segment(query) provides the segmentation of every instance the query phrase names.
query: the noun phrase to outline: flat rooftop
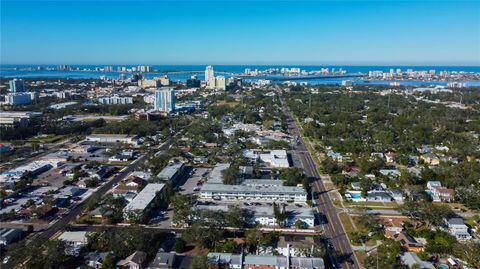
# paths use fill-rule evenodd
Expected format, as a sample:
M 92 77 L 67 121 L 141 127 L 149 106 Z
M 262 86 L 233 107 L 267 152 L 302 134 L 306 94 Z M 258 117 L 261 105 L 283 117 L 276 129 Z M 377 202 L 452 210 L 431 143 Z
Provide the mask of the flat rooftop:
M 87 236 L 86 238 L 87 232 L 85 231 L 67 231 L 60 235 L 58 239 L 63 241 L 72 242 L 80 242 L 87 243 Z
M 263 185 L 233 185 L 215 184 L 207 183 L 202 187 L 201 192 L 211 192 L 234 193 L 252 193 L 275 194 L 288 194 L 303 195 L 307 195 L 303 187 L 290 186 L 270 185 L 267 186 Z
M 223 184 L 222 177 L 222 171 L 229 168 L 231 164 L 227 163 L 217 163 L 213 169 L 210 173 L 208 181 L 209 184 Z
M 247 206 L 241 205 L 240 207 L 254 213 L 255 217 L 273 217 L 274 215 L 273 206 Z M 288 214 L 292 216 L 301 217 L 309 217 L 314 218 L 314 213 L 312 209 L 308 207 L 286 206 L 285 209 Z M 227 212 L 228 210 L 228 205 L 224 204 L 220 205 L 197 205 L 196 208 L 200 210 L 218 211 Z M 281 204 L 278 205 L 281 207 Z
M 158 178 L 171 180 L 175 175 L 182 167 L 184 164 L 181 162 L 175 162 L 177 163 L 170 164 L 165 167 L 157 176 Z
M 126 211 L 140 210 L 144 210 L 151 202 L 155 197 L 157 192 L 161 191 L 164 188 L 165 184 L 152 183 L 148 184 L 144 187 L 144 189 L 123 209 Z

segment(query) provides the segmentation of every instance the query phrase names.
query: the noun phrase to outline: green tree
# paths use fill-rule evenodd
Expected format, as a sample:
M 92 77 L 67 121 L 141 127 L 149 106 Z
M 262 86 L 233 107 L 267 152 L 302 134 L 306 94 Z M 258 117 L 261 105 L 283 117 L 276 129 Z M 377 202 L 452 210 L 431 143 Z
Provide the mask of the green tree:
M 105 258 L 101 265 L 100 269 L 114 269 L 116 268 L 115 265 L 114 255 L 111 253 L 109 253 Z
M 178 253 L 182 253 L 184 252 L 186 248 L 186 244 L 185 240 L 181 239 L 183 238 L 178 238 L 175 242 L 174 246 L 173 247 L 174 251 Z
M 282 227 L 283 227 L 286 217 L 286 214 L 284 210 L 280 208 L 280 207 L 277 203 L 273 203 L 273 210 L 274 216 L 276 220 L 277 224 L 278 225 Z
M 238 183 L 239 171 L 239 167 L 236 165 L 231 165 L 230 167 L 226 169 L 221 172 L 222 176 L 223 183 L 227 185 L 235 185 Z
M 398 258 L 398 255 L 401 249 L 400 243 L 392 240 L 385 240 L 383 244 L 378 247 L 376 253 L 369 255 L 365 260 L 365 266 L 367 269 L 386 268 L 396 268 L 401 265 L 401 263 Z
M 189 269 L 204 269 L 208 268 L 208 258 L 207 256 L 203 254 L 198 254 L 200 255 L 196 255 L 192 260 L 189 266 Z
M 453 247 L 453 252 L 455 255 L 463 260 L 473 268 L 480 268 L 480 242 L 469 241 L 468 242 L 455 244 L 454 249 Z
M 173 208 L 173 213 L 172 222 L 176 225 L 181 225 L 188 224 L 190 217 L 192 208 L 190 199 L 187 196 L 179 194 L 175 194 L 172 199 L 171 201 L 171 205 Z
M 230 205 L 228 208 L 227 212 L 225 212 L 225 220 L 226 224 L 228 227 L 241 228 L 245 228 L 249 223 L 249 218 L 247 210 L 242 208 L 237 205 Z
M 296 223 L 294 224 L 296 229 L 303 229 L 305 226 L 305 224 L 302 220 L 298 219 L 294 222 Z

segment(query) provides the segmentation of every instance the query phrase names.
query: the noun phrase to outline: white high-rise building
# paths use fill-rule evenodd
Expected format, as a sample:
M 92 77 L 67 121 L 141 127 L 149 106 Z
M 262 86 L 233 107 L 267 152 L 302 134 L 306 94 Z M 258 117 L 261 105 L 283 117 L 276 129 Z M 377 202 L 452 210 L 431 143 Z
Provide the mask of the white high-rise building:
M 175 112 L 175 106 L 176 98 L 175 93 L 173 89 L 162 89 L 160 90 L 156 90 L 155 93 L 155 102 L 154 104 L 155 110 L 164 112 L 171 113 Z
M 225 77 L 221 76 L 216 76 L 218 77 L 211 77 L 207 82 L 207 87 L 205 88 L 209 89 L 226 90 L 226 81 Z
M 221 90 L 226 90 L 226 82 L 225 77 L 221 76 L 217 76 L 215 80 L 216 80 L 215 87 L 216 89 Z
M 205 75 L 205 81 L 209 82 L 210 78 L 214 78 L 214 71 L 213 66 L 206 66 Z

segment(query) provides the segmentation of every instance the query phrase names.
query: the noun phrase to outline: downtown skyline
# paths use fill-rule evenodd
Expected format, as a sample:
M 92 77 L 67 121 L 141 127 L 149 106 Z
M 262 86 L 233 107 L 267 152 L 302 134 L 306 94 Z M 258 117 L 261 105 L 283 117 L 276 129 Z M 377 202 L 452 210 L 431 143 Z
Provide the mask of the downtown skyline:
M 244 64 L 367 65 L 480 65 L 480 3 L 476 1 L 305 1 L 298 2 L 248 1 L 137 1 L 19 1 L 1 0 L 1 49 L 0 64 L 214 64 Z

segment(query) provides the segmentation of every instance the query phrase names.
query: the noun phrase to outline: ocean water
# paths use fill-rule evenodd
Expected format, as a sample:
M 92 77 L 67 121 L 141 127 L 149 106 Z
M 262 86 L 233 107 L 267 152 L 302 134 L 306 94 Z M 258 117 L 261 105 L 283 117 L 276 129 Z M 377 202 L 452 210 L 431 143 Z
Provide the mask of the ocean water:
M 236 73 L 242 73 L 246 68 L 262 70 L 270 68 L 280 68 L 284 67 L 288 68 L 297 67 L 303 70 L 311 71 L 326 68 L 338 70 L 345 70 L 349 73 L 366 73 L 377 70 L 387 72 L 392 68 L 395 70 L 399 68 L 403 71 L 409 69 L 413 69 L 414 71 L 423 70 L 449 71 L 480 72 L 480 66 L 334 66 L 328 65 L 324 66 L 316 65 L 214 65 L 215 72 Z M 75 79 L 86 78 L 99 78 L 102 76 L 115 79 L 120 77 L 121 72 L 74 71 L 17 70 L 11 68 L 42 67 L 55 67 L 50 65 L 0 65 L 0 77 L 11 78 L 71 78 Z M 160 75 L 164 72 L 187 71 L 195 71 L 200 72 L 196 75 L 203 80 L 203 72 L 205 69 L 205 65 L 152 65 L 152 69 L 159 70 L 155 73 L 144 73 L 145 78 L 152 78 Z M 340 84 L 342 80 L 348 79 L 353 81 L 356 84 L 360 84 L 387 85 L 395 80 L 375 80 L 367 82 L 360 78 L 350 77 L 352 78 L 331 78 L 300 80 L 296 80 L 296 82 L 306 82 L 310 84 Z M 445 85 L 448 83 L 444 81 L 397 80 L 401 85 L 412 86 Z M 192 76 L 192 74 L 167 74 L 172 81 L 184 81 Z M 465 81 L 468 86 L 480 86 L 480 81 Z M 88 68 L 94 68 L 94 65 L 76 65 L 73 67 Z M 256 77 L 254 78 L 246 78 L 247 81 L 262 79 L 262 77 Z M 130 77 L 131 73 L 124 73 L 126 77 Z M 129 68 L 135 65 L 121 65 Z M 221 74 L 229 78 L 231 74 Z M 111 65 L 116 69 L 117 65 Z

